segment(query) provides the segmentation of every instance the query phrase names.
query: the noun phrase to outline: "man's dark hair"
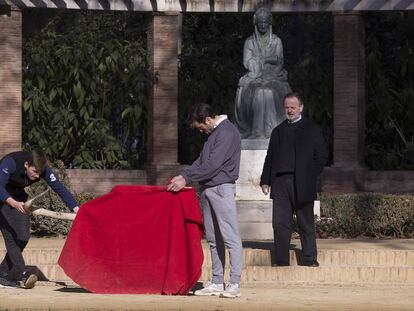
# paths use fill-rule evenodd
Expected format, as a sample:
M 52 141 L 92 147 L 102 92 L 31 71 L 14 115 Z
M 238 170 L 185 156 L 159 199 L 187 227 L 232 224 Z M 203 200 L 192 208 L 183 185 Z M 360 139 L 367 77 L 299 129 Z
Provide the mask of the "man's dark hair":
M 197 104 L 196 104 L 191 113 L 189 119 L 190 123 L 194 122 L 195 121 L 199 123 L 203 123 L 207 117 L 209 117 L 213 118 L 219 114 L 209 105 L 205 103 L 199 103 Z
M 286 94 L 283 100 L 283 104 L 284 103 L 286 99 L 291 98 L 297 98 L 300 104 L 303 105 L 303 101 L 301 97 L 298 93 L 294 92 Z
M 44 152 L 40 149 L 33 149 L 31 152 L 31 156 L 28 161 L 28 165 L 30 166 L 34 166 L 41 175 L 44 171 L 47 164 L 47 158 Z

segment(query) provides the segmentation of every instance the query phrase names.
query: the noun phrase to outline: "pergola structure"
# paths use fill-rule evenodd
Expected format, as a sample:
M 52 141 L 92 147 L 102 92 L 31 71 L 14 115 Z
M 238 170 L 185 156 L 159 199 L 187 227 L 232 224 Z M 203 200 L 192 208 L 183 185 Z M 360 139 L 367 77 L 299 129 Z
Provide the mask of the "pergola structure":
M 147 182 L 153 184 L 165 184 L 168 178 L 181 170 L 177 160 L 178 130 L 177 100 L 178 78 L 178 46 L 181 41 L 181 15 L 187 12 L 250 12 L 255 10 L 258 5 L 266 5 L 274 12 L 316 12 L 325 11 L 332 12 L 334 20 L 334 164 L 323 174 L 323 190 L 333 192 L 374 191 L 383 191 L 378 184 L 392 192 L 393 187 L 400 190 L 395 192 L 411 192 L 414 186 L 414 177 L 412 172 L 393 172 L 386 174 L 366 171 L 363 162 L 365 111 L 365 37 L 363 17 L 363 11 L 414 10 L 414 0 L 275 0 L 271 1 L 239 0 L 0 0 L 0 156 L 21 148 L 22 126 L 22 10 L 29 8 L 95 10 L 146 11 L 153 13 L 149 31 L 148 44 L 151 71 L 157 78 L 152 87 L 149 111 L 148 164 L 146 170 Z M 380 180 L 373 189 L 371 181 Z

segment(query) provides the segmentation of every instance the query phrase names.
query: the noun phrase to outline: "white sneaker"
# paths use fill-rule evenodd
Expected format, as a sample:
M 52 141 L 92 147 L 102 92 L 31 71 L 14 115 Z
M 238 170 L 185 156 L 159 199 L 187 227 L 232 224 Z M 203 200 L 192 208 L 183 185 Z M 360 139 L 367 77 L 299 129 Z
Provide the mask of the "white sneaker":
M 225 290 L 221 293 L 220 297 L 228 298 L 232 298 L 241 297 L 240 289 L 240 285 L 236 283 L 228 283 L 230 284 L 226 284 Z
M 199 296 L 220 296 L 220 294 L 222 294 L 224 290 L 224 285 L 222 284 L 217 284 L 209 282 L 210 283 L 207 283 L 205 287 L 199 290 L 194 291 L 194 295 Z

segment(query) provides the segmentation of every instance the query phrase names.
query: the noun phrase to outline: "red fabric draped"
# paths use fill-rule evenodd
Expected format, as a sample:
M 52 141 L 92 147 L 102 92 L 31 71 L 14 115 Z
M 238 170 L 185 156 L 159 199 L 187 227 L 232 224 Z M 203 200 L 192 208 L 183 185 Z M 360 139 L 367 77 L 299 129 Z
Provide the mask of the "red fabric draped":
M 166 192 L 165 187 L 153 186 L 116 186 L 111 192 L 82 205 L 65 243 L 58 262 L 68 276 L 85 289 L 97 293 L 137 293 L 168 294 L 186 294 L 200 278 L 203 259 L 201 240 L 203 231 L 201 210 L 194 189 L 186 188 L 177 193 Z

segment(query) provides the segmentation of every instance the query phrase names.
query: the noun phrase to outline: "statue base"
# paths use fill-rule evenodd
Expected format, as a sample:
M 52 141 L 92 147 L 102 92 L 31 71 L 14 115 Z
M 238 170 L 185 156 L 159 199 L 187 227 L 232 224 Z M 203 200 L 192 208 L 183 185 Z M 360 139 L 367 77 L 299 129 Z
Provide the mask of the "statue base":
M 236 200 L 260 201 L 265 200 L 270 200 L 269 196 L 264 195 L 261 190 L 260 183 L 260 179 L 268 147 L 269 139 L 242 139 L 241 157 L 239 178 L 236 183 Z
M 262 193 L 260 185 L 260 179 L 268 146 L 269 139 L 242 139 L 242 145 L 240 169 L 239 178 L 236 183 L 236 201 L 238 209 L 239 227 L 242 240 L 246 241 L 259 240 L 273 240 L 272 215 L 272 202 L 270 198 Z

